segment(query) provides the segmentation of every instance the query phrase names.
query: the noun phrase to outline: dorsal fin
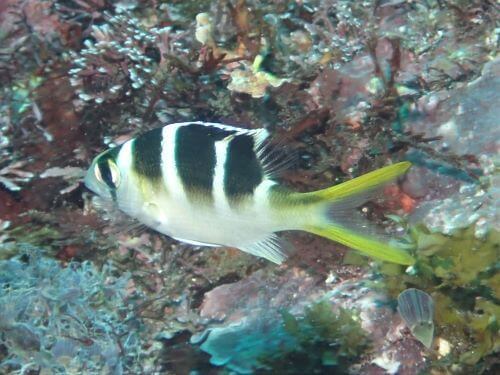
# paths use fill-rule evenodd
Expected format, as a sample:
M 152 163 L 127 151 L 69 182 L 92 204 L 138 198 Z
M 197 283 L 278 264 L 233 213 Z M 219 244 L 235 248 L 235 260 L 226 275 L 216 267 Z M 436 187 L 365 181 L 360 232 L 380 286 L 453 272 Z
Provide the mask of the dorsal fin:
M 266 140 L 257 151 L 257 155 L 263 169 L 265 177 L 269 179 L 273 179 L 279 176 L 283 172 L 296 163 L 297 155 L 295 151 L 286 150 L 281 142 L 276 143 Z

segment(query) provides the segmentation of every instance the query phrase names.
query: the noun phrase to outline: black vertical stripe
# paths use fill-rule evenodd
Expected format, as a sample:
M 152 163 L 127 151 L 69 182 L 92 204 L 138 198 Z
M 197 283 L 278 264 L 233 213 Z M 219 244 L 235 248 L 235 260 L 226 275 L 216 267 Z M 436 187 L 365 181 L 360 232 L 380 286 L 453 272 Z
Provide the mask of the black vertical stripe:
M 108 159 L 104 160 L 100 159 L 97 165 L 101 174 L 103 180 L 109 188 L 115 190 L 116 186 L 114 182 L 112 177 L 112 173 L 109 164 Z
M 207 192 L 211 197 L 212 192 L 213 176 L 216 163 L 215 142 L 219 141 L 230 135 L 235 133 L 235 131 L 225 130 L 214 126 L 197 124 L 190 124 L 179 127 L 176 133 L 176 148 L 175 159 L 178 173 L 180 178 L 187 193 L 197 192 L 201 190 Z
M 113 198 L 113 200 L 116 200 L 116 189 L 117 187 L 114 182 L 112 176 L 111 170 L 109 165 L 109 161 L 116 163 L 118 155 L 120 151 L 122 146 L 121 145 L 116 147 L 112 148 L 101 154 L 97 161 L 97 168 L 99 168 L 100 173 L 104 182 L 108 187 Z
M 263 178 L 263 172 L 261 164 L 258 159 L 254 147 L 254 138 L 250 135 L 245 134 L 234 137 L 229 144 L 227 152 L 224 174 L 224 190 L 226 195 L 230 200 L 244 195 L 252 194 L 254 190 L 261 182 Z
M 150 179 L 155 180 L 161 179 L 162 175 L 161 165 L 162 143 L 162 128 L 157 128 L 143 134 L 135 139 L 132 145 L 132 157 L 134 170 L 139 174 Z

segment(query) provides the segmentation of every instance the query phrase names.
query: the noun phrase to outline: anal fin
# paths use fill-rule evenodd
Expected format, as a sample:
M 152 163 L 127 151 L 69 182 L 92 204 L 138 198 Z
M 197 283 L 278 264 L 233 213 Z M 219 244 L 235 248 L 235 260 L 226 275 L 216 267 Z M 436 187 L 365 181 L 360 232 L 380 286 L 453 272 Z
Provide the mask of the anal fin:
M 242 246 L 238 246 L 239 249 L 250 254 L 260 257 L 264 258 L 272 262 L 277 264 L 281 264 L 287 257 L 291 245 L 287 243 L 275 234 L 272 234 L 265 239 L 258 242 L 248 245 Z

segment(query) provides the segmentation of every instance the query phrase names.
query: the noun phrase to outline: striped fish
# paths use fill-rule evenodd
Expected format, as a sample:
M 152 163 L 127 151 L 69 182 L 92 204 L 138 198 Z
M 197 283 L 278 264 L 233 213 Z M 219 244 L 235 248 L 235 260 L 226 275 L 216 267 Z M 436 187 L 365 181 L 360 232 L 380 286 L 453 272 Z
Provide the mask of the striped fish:
M 101 197 L 114 201 L 120 210 L 157 231 L 180 241 L 196 245 L 233 247 L 279 264 L 286 258 L 287 247 L 275 233 L 287 230 L 304 230 L 334 240 L 378 259 L 408 265 L 415 261 L 405 250 L 389 244 L 389 240 L 368 230 L 363 218 L 357 218 L 355 208 L 367 200 L 376 187 L 401 175 L 410 167 L 410 163 L 403 162 L 380 169 L 339 185 L 309 193 L 297 193 L 283 187 L 273 178 L 276 165 L 267 141 L 269 134 L 265 129 L 244 129 L 215 123 L 187 122 L 167 125 L 150 131 L 117 147 L 107 150 L 95 158 L 85 177 L 86 186 Z

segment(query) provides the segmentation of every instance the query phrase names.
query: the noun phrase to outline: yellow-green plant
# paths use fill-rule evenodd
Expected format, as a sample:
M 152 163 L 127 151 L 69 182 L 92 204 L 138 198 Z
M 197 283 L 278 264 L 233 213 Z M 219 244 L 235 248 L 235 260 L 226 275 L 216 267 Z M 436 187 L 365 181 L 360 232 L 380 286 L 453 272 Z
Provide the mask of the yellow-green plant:
M 417 247 L 416 254 L 417 261 L 414 266 L 407 268 L 391 264 L 381 264 L 378 269 L 383 277 L 379 284 L 388 290 L 391 296 L 395 297 L 404 289 L 414 287 L 424 290 L 433 297 L 435 305 L 436 336 L 450 342 L 451 352 L 439 361 L 435 362 L 432 366 L 455 366 L 473 371 L 479 371 L 482 367 L 482 360 L 489 355 L 494 355 L 500 351 L 500 336 L 499 331 L 500 303 L 500 233 L 492 229 L 483 240 L 475 237 L 473 227 L 463 229 L 449 236 L 438 233 L 432 233 L 422 225 L 411 228 L 410 234 Z

